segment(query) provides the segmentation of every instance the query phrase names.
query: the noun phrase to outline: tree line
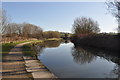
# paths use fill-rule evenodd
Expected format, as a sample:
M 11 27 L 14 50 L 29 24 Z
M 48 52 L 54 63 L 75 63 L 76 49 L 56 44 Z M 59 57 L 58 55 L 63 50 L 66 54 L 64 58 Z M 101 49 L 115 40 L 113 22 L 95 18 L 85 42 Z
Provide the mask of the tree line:
M 33 38 L 37 39 L 50 38 L 60 38 L 61 36 L 60 32 L 56 31 L 43 31 L 43 29 L 39 26 L 32 24 L 24 22 L 20 24 L 15 23 L 11 23 L 9 19 L 6 14 L 5 10 L 0 11 L 2 12 L 2 20 L 1 24 L 2 22 L 1 29 L 0 28 L 1 32 L 0 34 L 1 34 L 3 38 L 9 37 L 10 38 L 15 38 L 16 39 L 18 37 L 22 37 L 23 39 L 26 38 L 26 39 Z
M 42 31 L 44 30 L 40 27 L 33 24 L 27 23 L 23 23 L 19 24 L 15 23 L 10 23 L 5 26 L 7 27 L 4 27 L 4 30 L 2 34 L 3 37 L 14 37 L 12 36 L 17 37 L 32 38 L 40 39 L 47 38 L 60 38 L 60 32 L 56 31 Z
M 10 23 L 7 25 L 6 26 L 2 34 L 3 34 L 3 36 L 7 37 L 11 37 L 16 36 L 20 37 L 33 38 L 39 38 L 37 39 L 41 38 L 43 30 L 41 30 L 43 29 L 35 25 L 28 23 L 16 24 L 18 23 Z

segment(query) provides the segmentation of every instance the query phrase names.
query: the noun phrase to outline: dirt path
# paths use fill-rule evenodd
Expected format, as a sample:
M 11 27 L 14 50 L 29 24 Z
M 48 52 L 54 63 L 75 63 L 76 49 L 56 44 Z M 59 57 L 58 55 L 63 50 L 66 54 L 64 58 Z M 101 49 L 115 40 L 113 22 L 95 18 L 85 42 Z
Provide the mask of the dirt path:
M 30 43 L 28 42 L 24 43 L 22 43 L 15 46 L 11 51 L 10 53 L 9 51 L 9 54 L 3 58 L 2 65 L 2 77 L 3 79 L 1 80 L 4 80 L 4 78 L 27 78 L 27 80 L 30 79 L 28 80 L 32 80 L 31 77 L 32 79 L 32 74 L 27 72 L 26 69 L 25 63 L 23 57 L 22 50 L 22 46 L 25 44 Z

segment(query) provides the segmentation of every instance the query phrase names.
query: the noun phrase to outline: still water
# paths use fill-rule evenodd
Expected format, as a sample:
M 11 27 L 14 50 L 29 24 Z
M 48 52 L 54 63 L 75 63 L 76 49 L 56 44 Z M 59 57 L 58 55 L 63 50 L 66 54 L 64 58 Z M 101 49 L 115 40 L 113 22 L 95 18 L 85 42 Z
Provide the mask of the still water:
M 37 44 L 37 48 L 40 49 L 39 52 L 38 59 L 52 72 L 58 77 L 61 78 L 118 78 L 120 76 L 119 71 L 119 65 L 120 58 L 116 56 L 110 55 L 109 52 L 105 52 L 100 50 L 96 50 L 85 48 L 79 47 L 75 47 L 73 43 L 69 42 L 68 43 L 64 43 L 53 41 L 55 42 L 48 42 L 41 46 L 41 44 Z

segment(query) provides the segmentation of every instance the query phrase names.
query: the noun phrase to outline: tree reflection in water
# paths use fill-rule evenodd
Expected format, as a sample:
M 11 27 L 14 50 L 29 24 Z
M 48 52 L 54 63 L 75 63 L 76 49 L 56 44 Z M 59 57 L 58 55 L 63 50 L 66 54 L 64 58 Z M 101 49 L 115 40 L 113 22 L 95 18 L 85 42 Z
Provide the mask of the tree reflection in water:
M 86 64 L 84 63 L 89 63 L 93 60 L 96 59 L 96 55 L 91 54 L 91 53 L 86 51 L 83 49 L 79 47 L 75 48 L 73 46 L 72 51 L 72 55 L 74 59 L 75 62 L 77 63 Z
M 46 41 L 42 43 L 37 43 L 33 44 L 33 48 L 35 52 L 36 52 L 39 57 L 40 55 L 43 51 L 45 48 L 51 48 L 58 47 L 60 45 L 61 41 Z
M 60 45 L 61 41 L 48 41 L 44 42 L 45 49 L 46 48 L 51 48 L 58 47 Z
M 81 46 L 83 47 L 77 46 L 76 48 L 76 46 L 72 48 L 72 55 L 74 59 L 75 62 L 78 63 L 84 64 L 92 62 L 93 59 L 94 61 L 97 57 L 98 56 L 101 58 L 108 60 L 110 63 L 111 61 L 116 64 L 113 69 L 109 74 L 107 77 L 109 78 L 110 77 L 114 77 L 116 74 L 118 76 L 118 80 L 120 80 L 120 53 L 116 52 L 111 52 L 102 50 L 89 47 Z
M 109 61 L 111 61 L 116 64 L 109 74 L 109 75 L 106 76 L 106 78 L 110 78 L 115 76 L 116 74 L 120 80 L 120 58 L 119 53 L 111 52 L 102 50 L 89 47 L 82 47 L 84 46 L 80 47 L 80 46 L 78 47 L 72 47 L 72 53 L 73 59 L 76 63 L 80 64 L 78 63 L 82 64 L 86 64 L 87 62 L 87 64 L 92 62 L 92 61 L 97 59 L 98 56 L 101 58 L 105 59 Z M 62 43 L 67 43 L 68 41 L 67 42 L 65 41 L 59 42 L 61 41 L 50 41 L 48 42 L 47 40 L 46 42 L 34 44 L 33 47 L 34 49 L 38 54 L 39 57 L 40 55 L 44 50 L 46 48 L 52 48 L 57 47 Z

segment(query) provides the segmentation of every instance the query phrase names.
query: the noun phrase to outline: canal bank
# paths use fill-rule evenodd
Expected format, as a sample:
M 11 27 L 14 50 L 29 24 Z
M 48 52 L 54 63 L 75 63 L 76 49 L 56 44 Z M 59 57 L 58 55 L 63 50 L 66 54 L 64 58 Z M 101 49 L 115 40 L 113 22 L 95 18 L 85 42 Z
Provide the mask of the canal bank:
M 45 42 L 42 40 L 32 40 L 34 41 L 29 41 L 24 43 L 20 43 L 18 44 L 9 51 L 11 52 L 9 52 L 3 57 L 2 66 L 3 67 L 1 73 L 2 71 L 2 76 L 3 80 L 7 78 L 25 78 L 23 79 L 27 78 L 29 80 L 37 78 L 58 78 L 52 73 L 39 61 L 36 56 L 38 56 L 36 55 L 38 54 L 33 51 L 31 46 L 35 43 L 41 43 Z M 46 41 L 55 40 L 55 39 L 48 39 L 50 40 L 46 40 Z M 23 47 L 27 45 L 29 47 L 25 48 L 27 47 Z M 62 40 L 60 39 L 56 39 L 58 42 L 58 40 Z M 27 51 L 24 51 L 25 50 Z M 11 67 L 8 67 L 9 66 Z
M 118 70 L 119 66 L 119 57 L 115 56 L 115 57 L 111 55 L 112 56 L 107 55 L 107 52 L 104 52 L 100 50 L 97 50 L 85 48 L 84 49 L 80 47 L 78 48 L 73 45 L 73 43 L 69 42 L 66 43 L 65 41 L 56 41 L 52 40 L 54 41 L 47 41 L 41 42 L 41 41 L 28 44 L 26 44 L 22 47 L 17 47 L 15 48 L 21 49 L 21 48 L 23 49 L 22 51 L 24 54 L 22 58 L 23 58 L 24 64 L 24 70 L 28 73 L 23 73 L 26 74 L 30 74 L 32 79 L 44 78 L 50 79 L 52 78 L 55 79 L 56 80 L 56 75 L 58 80 L 58 78 L 107 78 L 117 78 L 117 74 L 111 71 L 113 71 Z M 14 53 L 15 55 L 12 54 L 11 56 L 16 56 L 16 59 L 18 59 L 17 57 L 18 55 L 15 51 Z M 36 55 L 36 51 L 32 51 L 35 49 L 39 52 Z M 21 60 L 19 60 L 16 62 L 21 62 Z M 11 57 L 11 59 L 15 59 L 14 58 Z M 113 74 L 113 76 L 110 75 Z M 33 46 L 34 48 L 31 47 Z M 11 61 L 13 62 L 13 60 Z M 13 65 L 12 63 L 11 65 Z M 98 69 L 99 67 L 99 71 Z M 21 74 L 23 74 L 22 72 Z M 54 75 L 55 73 L 55 77 Z M 48 77 L 52 77 L 50 78 Z M 15 61 L 17 60 L 14 60 Z
M 119 50 L 120 44 L 120 36 L 118 35 L 92 35 L 94 36 L 80 37 L 72 37 L 71 40 L 75 45 L 76 46 L 87 46 L 95 48 L 104 49 L 102 50 L 107 50 L 111 51 L 120 52 L 120 48 Z

